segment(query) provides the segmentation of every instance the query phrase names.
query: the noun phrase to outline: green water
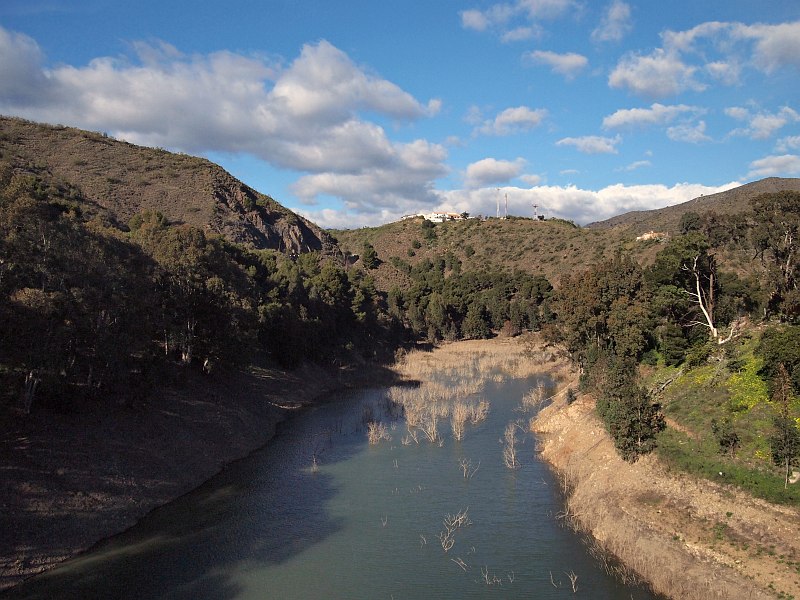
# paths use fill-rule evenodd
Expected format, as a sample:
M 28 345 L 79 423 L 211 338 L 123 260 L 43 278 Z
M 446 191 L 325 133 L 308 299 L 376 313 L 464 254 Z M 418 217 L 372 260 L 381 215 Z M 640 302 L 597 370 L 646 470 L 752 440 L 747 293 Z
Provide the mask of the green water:
M 385 390 L 370 390 L 336 398 L 285 423 L 268 446 L 233 465 L 195 491 L 154 512 L 134 528 L 104 542 L 86 554 L 11 591 L 10 598 L 185 598 L 229 599 L 430 598 L 535 598 L 654 599 L 649 592 L 625 586 L 606 574 L 576 535 L 561 525 L 557 515 L 562 508 L 557 482 L 536 456 L 534 436 L 520 429 L 518 450 L 521 466 L 512 471 L 503 464 L 501 438 L 508 422 L 530 418 L 519 409 L 523 394 L 534 385 L 536 378 L 491 384 L 480 394 L 492 402 L 488 419 L 467 429 L 463 442 L 453 441 L 446 421 L 441 422 L 444 444 L 401 444 L 406 430 L 402 418 L 389 427 L 393 439 L 370 447 L 362 423 L 363 407 L 369 404 L 378 415 L 384 405 Z M 470 523 L 453 532 L 453 546 L 446 553 L 437 536 L 443 529 L 443 518 L 465 510 Z M 459 463 L 462 458 L 479 467 L 471 478 L 465 478 Z M 574 592 L 570 575 L 576 576 Z

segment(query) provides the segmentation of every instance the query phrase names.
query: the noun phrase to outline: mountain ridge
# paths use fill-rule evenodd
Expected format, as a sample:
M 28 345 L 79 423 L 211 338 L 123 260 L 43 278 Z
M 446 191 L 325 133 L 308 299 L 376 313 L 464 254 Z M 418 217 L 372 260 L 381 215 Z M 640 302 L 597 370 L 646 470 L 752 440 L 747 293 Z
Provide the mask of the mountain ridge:
M 61 186 L 88 211 L 104 214 L 119 225 L 124 225 L 136 214 L 146 211 L 160 212 L 173 223 L 184 223 L 224 237 L 230 241 L 262 249 L 272 249 L 292 253 L 315 251 L 331 254 L 336 252 L 336 244 L 329 234 L 312 222 L 284 207 L 269 196 L 258 192 L 235 178 L 221 167 L 206 159 L 140 146 L 110 138 L 102 134 L 59 125 L 40 124 L 16 118 L 0 116 L 0 158 L 15 171 L 36 176 L 52 186 Z

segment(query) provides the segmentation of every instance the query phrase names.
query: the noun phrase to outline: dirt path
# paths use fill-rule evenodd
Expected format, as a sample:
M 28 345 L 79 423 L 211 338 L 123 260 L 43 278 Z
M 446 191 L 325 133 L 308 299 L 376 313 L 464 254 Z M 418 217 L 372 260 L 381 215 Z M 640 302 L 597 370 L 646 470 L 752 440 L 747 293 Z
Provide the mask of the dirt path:
M 354 375 L 308 367 L 292 373 L 261 368 L 226 376 L 189 375 L 179 388 L 164 390 L 137 409 L 106 408 L 80 414 L 60 415 L 42 409 L 29 415 L 6 409 L 0 416 L 0 590 L 14 585 L 26 577 L 48 569 L 86 549 L 101 540 L 130 527 L 150 511 L 199 486 L 227 464 L 248 455 L 271 439 L 278 422 L 336 389 L 392 379 L 393 373 L 377 368 Z
M 591 533 L 599 542 L 652 584 L 656 590 L 673 598 L 690 599 L 796 598 L 800 596 L 800 512 L 794 508 L 772 505 L 729 487 L 677 473 L 668 473 L 654 456 L 648 456 L 631 465 L 618 457 L 608 436 L 594 413 L 594 401 L 589 397 L 583 397 L 571 405 L 556 403 L 540 413 L 534 427 L 541 440 L 542 457 L 555 467 L 570 491 L 569 511 L 576 524 Z

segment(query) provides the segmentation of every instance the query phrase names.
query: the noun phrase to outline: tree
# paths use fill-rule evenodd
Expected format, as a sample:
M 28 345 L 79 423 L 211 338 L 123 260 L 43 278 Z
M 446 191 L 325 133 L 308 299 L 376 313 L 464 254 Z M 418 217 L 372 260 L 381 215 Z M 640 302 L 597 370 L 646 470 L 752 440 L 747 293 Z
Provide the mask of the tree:
M 685 327 L 701 326 L 707 329 L 710 338 L 720 344 L 728 342 L 736 334 L 733 327 L 725 338 L 719 332 L 720 323 L 716 315 L 720 285 L 720 278 L 717 271 L 716 259 L 705 236 L 697 231 L 674 238 L 658 255 L 654 264 L 647 274 L 647 279 L 653 289 L 654 307 L 662 316 L 672 320 Z
M 380 263 L 377 252 L 372 244 L 365 242 L 363 246 L 362 257 L 362 263 L 365 269 L 374 269 L 378 267 Z
M 489 338 L 491 334 L 487 312 L 484 306 L 476 301 L 471 304 L 468 309 L 462 325 L 462 336 L 467 339 L 482 339 Z
M 629 357 L 616 357 L 611 359 L 605 380 L 601 386 L 602 390 L 597 402 L 597 412 L 604 422 L 614 441 L 615 446 L 624 460 L 634 462 L 639 457 L 652 451 L 656 446 L 656 435 L 666 427 L 660 404 L 651 402 L 647 390 L 636 383 L 635 362 Z
M 790 475 L 793 467 L 799 465 L 800 453 L 800 433 L 795 422 L 791 417 L 790 406 L 792 397 L 789 376 L 782 364 L 779 368 L 778 376 L 774 386 L 772 400 L 777 412 L 773 419 L 773 433 L 770 439 L 771 454 L 774 465 L 784 467 L 784 487 L 787 488 Z
M 750 228 L 750 238 L 756 257 L 760 257 L 770 270 L 770 282 L 771 288 L 768 308 L 778 309 L 788 295 L 798 290 L 798 250 L 800 250 L 800 192 L 792 191 L 782 191 L 775 193 L 761 195 L 753 200 L 753 222 Z
M 693 211 L 689 211 L 682 214 L 680 222 L 680 228 L 681 234 L 685 234 L 691 231 L 695 231 L 700 229 L 701 222 L 701 218 L 699 214 Z

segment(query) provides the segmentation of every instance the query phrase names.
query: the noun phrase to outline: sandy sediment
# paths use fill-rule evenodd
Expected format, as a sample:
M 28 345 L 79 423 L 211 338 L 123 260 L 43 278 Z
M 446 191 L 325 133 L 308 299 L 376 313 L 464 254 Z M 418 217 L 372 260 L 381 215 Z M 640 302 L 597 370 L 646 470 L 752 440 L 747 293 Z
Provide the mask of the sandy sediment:
M 602 424 L 595 415 L 593 398 L 584 395 L 568 407 L 563 400 L 544 409 L 533 423 L 542 457 L 556 469 L 567 493 L 567 518 L 577 527 L 591 534 L 600 544 L 651 585 L 654 590 L 669 597 L 690 600 L 716 598 L 736 600 L 800 596 L 800 515 L 795 508 L 772 505 L 727 486 L 681 474 L 667 472 L 655 456 L 646 456 L 632 465 L 619 458 Z

